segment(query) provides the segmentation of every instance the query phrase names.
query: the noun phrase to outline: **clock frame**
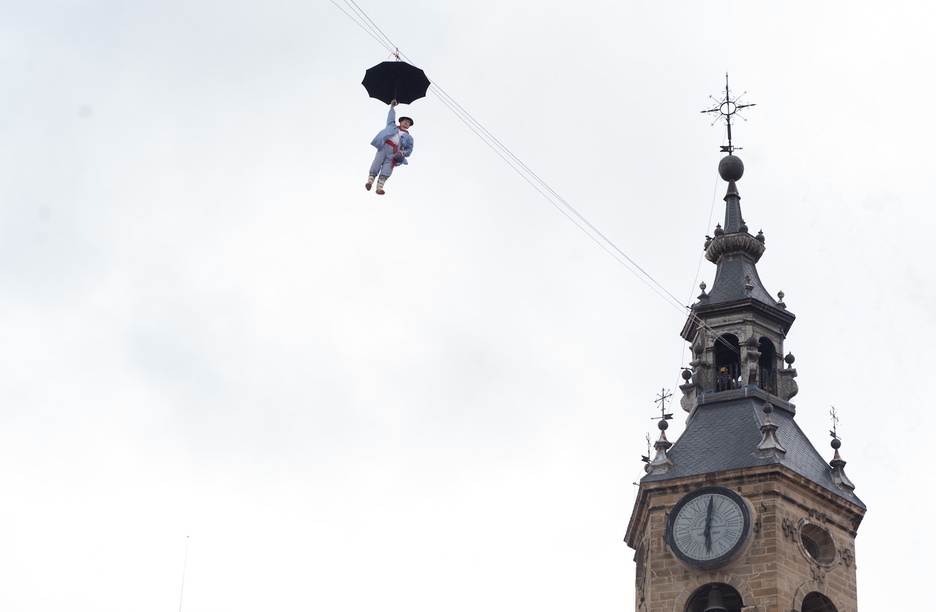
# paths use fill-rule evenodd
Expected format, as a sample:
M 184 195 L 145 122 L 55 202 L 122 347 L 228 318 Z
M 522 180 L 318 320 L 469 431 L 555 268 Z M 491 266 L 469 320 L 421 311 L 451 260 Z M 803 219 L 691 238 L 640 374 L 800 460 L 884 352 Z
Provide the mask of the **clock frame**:
M 701 488 L 686 495 L 674 506 L 667 519 L 666 534 L 667 545 L 681 561 L 692 566 L 710 568 L 724 564 L 738 553 L 748 540 L 752 526 L 751 512 L 745 500 L 735 492 L 723 487 L 710 486 Z

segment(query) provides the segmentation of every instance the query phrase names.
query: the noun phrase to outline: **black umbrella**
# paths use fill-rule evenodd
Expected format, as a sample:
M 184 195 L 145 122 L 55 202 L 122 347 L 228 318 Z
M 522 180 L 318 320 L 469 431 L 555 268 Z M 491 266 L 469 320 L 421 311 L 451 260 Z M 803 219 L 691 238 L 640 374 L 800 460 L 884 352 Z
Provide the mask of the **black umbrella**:
M 410 104 L 415 100 L 425 96 L 430 82 L 422 70 L 405 62 L 399 61 L 385 61 L 367 70 L 362 84 L 367 90 L 370 97 L 378 99 L 388 104 L 394 99 L 403 104 Z

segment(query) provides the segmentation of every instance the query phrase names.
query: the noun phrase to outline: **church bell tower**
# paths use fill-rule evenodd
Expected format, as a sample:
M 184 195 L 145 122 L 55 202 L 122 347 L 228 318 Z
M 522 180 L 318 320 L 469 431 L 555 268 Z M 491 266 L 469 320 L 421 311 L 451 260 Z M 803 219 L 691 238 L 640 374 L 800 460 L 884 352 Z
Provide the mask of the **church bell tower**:
M 866 509 L 846 474 L 839 450 L 841 443 L 833 431 L 831 459 L 828 463 L 799 428 L 792 399 L 798 392 L 792 354 L 784 355 L 783 343 L 795 319 L 782 300 L 773 299 L 762 283 L 755 266 L 765 251 L 764 234 L 751 235 L 742 216 L 738 186 L 745 168 L 731 146 L 731 118 L 740 106 L 725 87 L 725 99 L 709 112 L 720 112 L 728 126 L 728 143 L 718 169 L 727 186 L 725 220 L 705 242 L 705 257 L 716 266 L 715 281 L 707 293 L 705 284 L 680 334 L 689 344 L 693 360 L 683 374 L 681 406 L 688 414 L 684 433 L 672 444 L 666 437 L 667 420 L 659 420 L 660 435 L 641 482 L 624 541 L 635 551 L 637 612 L 857 612 L 855 538 Z

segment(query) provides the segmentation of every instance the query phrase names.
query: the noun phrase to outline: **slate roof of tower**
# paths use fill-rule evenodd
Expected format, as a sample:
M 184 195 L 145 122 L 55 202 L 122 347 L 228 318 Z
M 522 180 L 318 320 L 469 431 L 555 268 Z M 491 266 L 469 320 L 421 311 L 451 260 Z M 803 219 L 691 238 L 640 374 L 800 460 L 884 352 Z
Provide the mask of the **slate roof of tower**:
M 782 457 L 759 458 L 755 452 L 763 437 L 760 428 L 766 420 L 762 407 L 769 396 L 763 391 L 753 387 L 746 387 L 736 390 L 704 394 L 688 419 L 683 433 L 667 452 L 674 465 L 664 474 L 647 474 L 640 482 L 655 482 L 730 470 L 776 464 L 783 466 L 864 509 L 864 503 L 854 494 L 836 486 L 831 477 L 831 466 L 813 446 L 795 421 L 793 407 L 773 396 L 769 398 L 774 408 L 770 418 L 778 427 L 775 435 L 787 453 Z
M 711 253 L 707 253 L 707 257 L 717 264 L 716 274 L 711 291 L 693 306 L 694 309 L 716 304 L 728 303 L 748 299 L 753 299 L 776 309 L 781 308 L 778 302 L 772 298 L 764 286 L 757 272 L 756 263 L 763 251 L 763 234 L 753 239 L 747 232 L 747 228 L 742 219 L 740 204 L 741 199 L 736 183 L 731 180 L 725 197 L 726 207 L 725 230 L 716 230 L 715 243 L 727 243 L 733 246 L 719 248 L 720 255 L 713 259 Z M 750 245 L 757 245 L 756 239 L 760 244 L 753 252 Z M 731 235 L 744 237 L 740 242 Z
M 695 304 L 694 308 L 702 307 L 710 304 L 734 302 L 751 298 L 778 309 L 778 302 L 770 296 L 760 279 L 754 262 L 749 258 L 739 254 L 724 255 L 719 261 L 713 286 L 708 294 L 708 299 L 703 299 Z M 745 280 L 747 276 L 751 276 L 753 288 L 749 291 L 745 289 Z

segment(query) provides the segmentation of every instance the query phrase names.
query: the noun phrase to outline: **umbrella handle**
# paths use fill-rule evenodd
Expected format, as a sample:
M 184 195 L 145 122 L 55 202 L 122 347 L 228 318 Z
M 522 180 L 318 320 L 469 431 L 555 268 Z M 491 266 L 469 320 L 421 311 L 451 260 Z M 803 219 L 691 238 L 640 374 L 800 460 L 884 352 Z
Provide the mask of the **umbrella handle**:
M 397 61 L 401 61 L 400 53 L 398 48 L 395 48 L 394 55 Z M 396 81 L 394 84 L 394 91 L 393 100 L 397 100 L 397 97 L 398 89 Z

